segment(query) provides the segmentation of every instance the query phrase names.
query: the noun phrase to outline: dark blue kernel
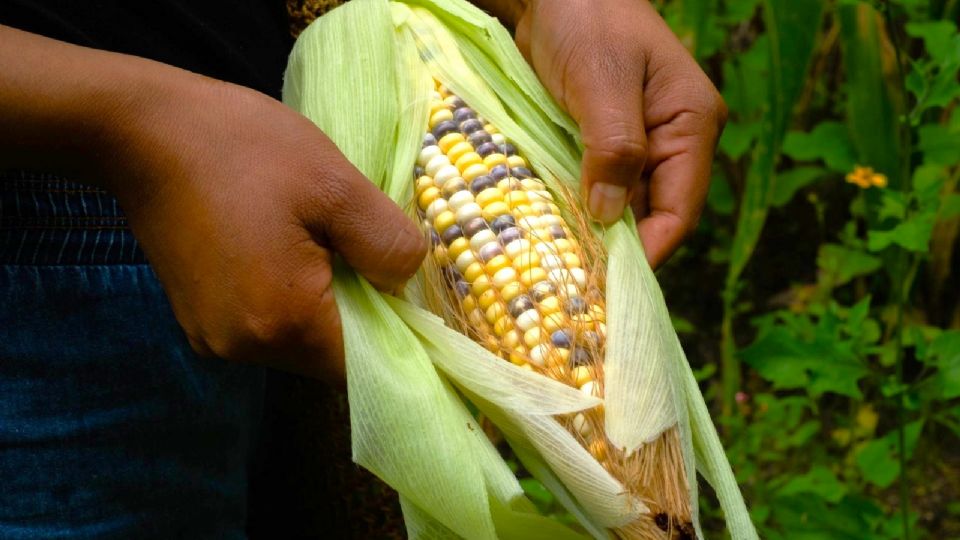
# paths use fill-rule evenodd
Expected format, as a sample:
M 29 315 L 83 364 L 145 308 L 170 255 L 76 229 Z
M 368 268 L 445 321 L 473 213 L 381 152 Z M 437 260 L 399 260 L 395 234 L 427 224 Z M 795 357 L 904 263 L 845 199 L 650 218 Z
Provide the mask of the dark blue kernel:
M 553 239 L 560 239 L 568 237 L 562 226 L 558 225 L 551 225 L 548 230 L 550 234 Z
M 508 227 L 499 233 L 498 239 L 502 245 L 506 246 L 512 242 L 518 239 L 522 238 L 523 234 L 519 228 L 515 227 Z
M 517 151 L 516 147 L 510 143 L 504 143 L 499 146 L 500 152 L 507 156 L 516 155 Z
M 499 234 L 504 230 L 508 228 L 516 226 L 515 220 L 513 216 L 508 214 L 504 214 L 499 216 L 492 221 L 490 227 L 494 232 Z
M 591 364 L 591 356 L 588 351 L 580 347 L 574 347 L 570 352 L 568 360 L 571 367 L 575 367 L 587 365 Z
M 465 107 L 466 105 L 462 98 L 458 96 L 450 96 L 445 102 L 452 107 L 456 109 L 457 108 Z
M 508 169 L 505 165 L 501 164 L 493 167 L 490 171 L 490 176 L 496 180 L 500 180 L 506 177 L 509 173 Z
M 445 135 L 459 131 L 458 126 L 455 122 L 448 120 L 440 122 L 433 128 L 432 133 L 437 140 L 441 139 Z
M 551 343 L 555 346 L 569 349 L 573 341 L 573 336 L 571 331 L 566 329 L 560 329 L 552 333 L 551 338 Z
M 581 338 L 582 343 L 587 346 L 595 349 L 599 348 L 601 344 L 601 340 L 600 335 L 596 332 L 592 330 L 589 330 L 582 333 Z
M 422 147 L 432 146 L 437 144 L 437 140 L 432 134 L 428 133 L 424 135 Z
M 418 178 L 424 175 L 425 171 L 426 170 L 422 167 L 418 165 L 417 164 L 414 168 L 414 175 L 417 179 Z
M 533 177 L 532 172 L 528 169 L 524 167 L 514 167 L 510 169 L 511 174 L 516 177 L 521 179 L 525 178 L 529 178 Z
M 473 237 L 474 235 L 487 228 L 488 228 L 486 221 L 482 217 L 478 217 L 471 220 L 465 224 L 463 228 L 463 232 L 467 238 Z
M 589 305 L 584 299 L 577 296 L 574 296 L 567 299 L 565 307 L 565 311 L 570 315 L 576 315 L 586 313 L 589 307 Z
M 439 235 L 434 228 L 429 228 L 429 234 L 431 245 L 434 246 L 439 245 L 441 240 Z
M 455 121 L 459 123 L 467 120 L 476 118 L 476 113 L 471 109 L 467 107 L 461 107 L 456 109 L 453 113 L 454 122 Z
M 458 294 L 461 298 L 465 297 L 470 294 L 471 290 L 470 284 L 463 280 L 456 281 L 455 287 Z
M 460 227 L 455 224 L 448 227 L 441 235 L 441 237 L 445 244 L 449 245 L 458 238 L 462 236 L 462 232 Z
M 474 118 L 472 118 L 464 121 L 460 124 L 460 128 L 463 133 L 469 135 L 482 129 L 483 125 L 480 121 Z
M 497 152 L 497 148 L 495 144 L 491 142 L 487 142 L 482 144 L 475 149 L 476 153 L 483 157 L 490 155 Z
M 442 267 L 442 274 L 447 283 L 455 283 L 462 279 L 462 275 L 456 267 L 451 265 L 446 266 Z
M 528 295 L 523 294 L 512 299 L 508 304 L 508 311 L 514 319 L 524 312 L 535 307 L 533 302 Z
M 496 186 L 496 181 L 489 176 L 485 175 L 481 175 L 473 179 L 470 186 L 471 191 L 475 194 L 479 193 L 485 189 Z
M 485 131 L 481 130 L 472 131 L 467 137 L 467 141 L 475 148 L 486 142 L 492 142 L 491 136 Z

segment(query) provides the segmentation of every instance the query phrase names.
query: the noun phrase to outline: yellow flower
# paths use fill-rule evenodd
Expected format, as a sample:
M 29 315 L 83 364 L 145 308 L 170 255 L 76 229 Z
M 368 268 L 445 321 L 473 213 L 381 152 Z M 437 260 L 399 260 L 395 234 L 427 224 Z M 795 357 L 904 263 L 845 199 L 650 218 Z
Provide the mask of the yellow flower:
M 887 186 L 888 181 L 886 176 L 881 173 L 876 172 L 870 167 L 865 167 L 857 165 L 852 172 L 846 175 L 846 182 L 854 184 L 863 189 L 874 187 L 883 188 Z

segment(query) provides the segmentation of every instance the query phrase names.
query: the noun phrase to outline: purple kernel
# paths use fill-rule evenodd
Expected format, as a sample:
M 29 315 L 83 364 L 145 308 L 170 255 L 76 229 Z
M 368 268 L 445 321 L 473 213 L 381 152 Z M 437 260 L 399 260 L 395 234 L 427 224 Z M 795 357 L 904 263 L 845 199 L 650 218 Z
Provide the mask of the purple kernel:
M 548 230 L 550 234 L 553 239 L 560 239 L 568 237 L 562 226 L 558 225 L 551 225 Z
M 482 175 L 473 179 L 470 188 L 473 193 L 477 194 L 484 190 L 496 185 L 496 181 L 489 176 Z
M 504 214 L 496 218 L 491 222 L 490 227 L 494 232 L 499 234 L 504 230 L 508 228 L 516 226 L 515 220 L 513 216 L 508 214 Z
M 417 179 L 418 178 L 424 175 L 425 171 L 426 170 L 422 167 L 418 165 L 417 164 L 414 168 L 414 175 Z
M 476 113 L 471 109 L 467 107 L 461 107 L 456 109 L 453 113 L 454 121 L 459 123 L 463 122 L 467 120 L 476 118 Z
M 589 330 L 582 333 L 581 338 L 582 343 L 587 346 L 595 349 L 599 348 L 601 344 L 601 340 L 600 335 L 596 332 L 592 330 Z
M 464 121 L 460 124 L 460 128 L 463 133 L 469 135 L 480 130 L 482 130 L 483 126 L 482 122 L 474 118 L 471 118 Z
M 535 299 L 539 302 L 553 295 L 557 292 L 556 286 L 552 283 L 544 281 L 544 285 L 537 285 L 533 290 L 533 295 Z
M 565 310 L 569 315 L 576 315 L 586 313 L 588 309 L 588 303 L 584 299 L 576 296 L 567 299 Z
M 481 247 L 478 254 L 481 261 L 485 263 L 489 261 L 495 257 L 502 254 L 503 250 L 496 242 L 491 242 Z
M 472 131 L 467 137 L 467 141 L 475 148 L 486 142 L 492 142 L 491 136 L 485 131 L 481 130 Z
M 452 96 L 449 98 L 449 105 L 454 108 L 458 108 L 466 106 L 465 102 L 458 96 Z
M 509 173 L 508 169 L 505 165 L 501 164 L 493 167 L 490 171 L 490 176 L 496 180 L 500 180 L 506 177 Z
M 424 134 L 423 140 L 422 147 L 432 146 L 437 144 L 437 139 L 430 133 Z
M 574 347 L 570 352 L 568 360 L 571 367 L 575 367 L 587 365 L 591 364 L 591 354 L 586 350 L 579 347 Z
M 562 330 L 557 330 L 551 334 L 551 342 L 555 347 L 570 348 L 573 340 L 572 334 L 569 330 L 561 329 Z
M 482 217 L 478 217 L 471 220 L 464 225 L 463 230 L 464 235 L 468 238 L 472 237 L 476 234 L 485 229 L 489 227 L 486 222 Z
M 430 228 L 429 233 L 430 241 L 432 246 L 436 246 L 439 245 L 441 240 L 439 235 L 434 228 Z
M 455 122 L 448 120 L 439 123 L 433 128 L 432 133 L 437 140 L 441 139 L 445 135 L 459 131 L 458 126 Z
M 512 175 L 518 178 L 531 178 L 533 175 L 531 171 L 525 167 L 514 167 L 510 169 Z
M 441 237 L 445 244 L 449 245 L 458 238 L 462 236 L 462 232 L 460 227 L 458 225 L 454 224 L 445 229 L 441 235 Z
M 475 149 L 476 153 L 480 155 L 481 157 L 485 157 L 494 153 L 497 152 L 497 148 L 495 144 L 491 142 L 487 142 L 482 144 Z
M 533 302 L 528 295 L 523 294 L 516 297 L 511 300 L 508 305 L 508 310 L 512 317 L 516 318 L 526 311 L 534 308 Z
M 510 143 L 504 143 L 499 146 L 500 152 L 507 156 L 516 155 L 517 151 L 516 147 Z
M 455 287 L 458 294 L 461 298 L 465 297 L 470 294 L 471 290 L 470 284 L 463 280 L 456 281 Z
M 515 227 L 508 227 L 499 233 L 498 238 L 501 244 L 505 246 L 516 240 L 522 238 L 522 232 L 519 228 Z

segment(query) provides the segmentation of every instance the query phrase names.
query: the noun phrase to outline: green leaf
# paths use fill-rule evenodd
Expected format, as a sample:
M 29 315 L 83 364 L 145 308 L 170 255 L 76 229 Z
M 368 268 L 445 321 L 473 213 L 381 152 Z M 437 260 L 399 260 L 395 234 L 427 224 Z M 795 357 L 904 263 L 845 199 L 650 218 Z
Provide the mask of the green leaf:
M 938 388 L 941 399 L 946 400 L 960 397 L 960 331 L 953 330 L 941 333 L 931 342 L 926 352 L 925 362 L 930 365 L 936 366 L 938 371 L 934 378 L 934 382 Z
M 866 480 L 881 488 L 889 487 L 900 474 L 900 461 L 898 457 L 899 437 L 899 430 L 893 430 L 881 438 L 873 440 L 864 445 L 857 454 L 855 460 L 859 470 Z M 907 460 L 911 457 L 925 422 L 921 419 L 910 423 L 904 426 L 904 435 L 905 453 Z
M 869 274 L 881 268 L 882 262 L 880 258 L 862 251 L 835 244 L 822 244 L 819 250 L 817 258 L 817 263 L 821 273 L 820 278 L 821 282 L 828 283 L 833 287 L 842 286 L 858 276 Z
M 960 35 L 958 35 L 956 25 L 949 21 L 941 20 L 937 21 L 909 22 L 905 26 L 905 30 L 909 36 L 922 39 L 926 50 L 934 62 L 940 63 L 949 62 L 960 55 Z
M 952 193 L 944 197 L 940 210 L 940 217 L 945 220 L 953 218 L 960 215 L 960 194 Z
M 821 465 L 815 465 L 811 470 L 802 475 L 794 477 L 776 492 L 780 496 L 802 494 L 812 494 L 832 503 L 837 503 L 844 497 L 847 492 L 846 486 L 838 480 L 832 471 Z
M 759 134 L 760 126 L 758 122 L 728 122 L 718 143 L 720 150 L 734 160 L 736 160 L 743 156 L 752 146 L 756 138 Z
M 918 129 L 919 137 L 918 146 L 923 153 L 924 159 L 924 164 L 951 166 L 960 162 L 960 129 L 938 124 L 925 124 Z
M 847 172 L 853 169 L 856 162 L 856 155 L 845 126 L 837 121 L 826 121 L 819 124 L 809 132 L 792 131 L 786 134 L 783 147 L 784 153 L 798 160 L 808 161 L 821 160 L 831 169 L 838 172 Z
M 707 202 L 711 210 L 720 215 L 730 215 L 736 207 L 736 203 L 735 196 L 731 189 L 728 181 L 725 175 L 721 174 L 716 174 L 711 181 L 707 198 Z
M 827 174 L 827 170 L 817 167 L 797 167 L 778 174 L 777 180 L 774 185 L 771 203 L 773 206 L 780 207 L 788 203 L 797 191 L 809 185 L 822 178 Z
M 898 245 L 910 251 L 922 253 L 927 252 L 935 221 L 935 215 L 931 213 L 925 213 L 913 217 L 896 225 L 893 229 L 885 231 L 869 230 L 868 235 L 868 248 L 872 251 L 880 251 L 891 245 Z

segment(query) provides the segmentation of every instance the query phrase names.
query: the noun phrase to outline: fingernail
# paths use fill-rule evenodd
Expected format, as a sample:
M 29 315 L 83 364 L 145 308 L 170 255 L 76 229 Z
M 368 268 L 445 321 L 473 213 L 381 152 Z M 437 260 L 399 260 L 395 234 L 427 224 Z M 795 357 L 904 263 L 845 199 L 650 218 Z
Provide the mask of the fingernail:
M 612 223 L 622 216 L 626 202 L 626 187 L 606 183 L 598 182 L 593 184 L 590 190 L 588 201 L 588 207 L 591 214 L 594 218 L 606 224 Z

